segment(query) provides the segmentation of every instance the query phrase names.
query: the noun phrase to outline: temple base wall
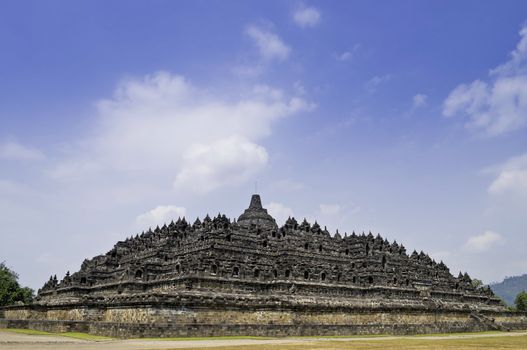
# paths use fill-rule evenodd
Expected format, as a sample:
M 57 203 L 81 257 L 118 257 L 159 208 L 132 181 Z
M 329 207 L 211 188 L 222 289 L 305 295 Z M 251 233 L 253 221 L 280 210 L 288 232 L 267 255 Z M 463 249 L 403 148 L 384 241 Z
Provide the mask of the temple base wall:
M 251 311 L 237 310 L 206 310 L 200 309 L 190 310 L 179 308 L 145 306 L 136 308 L 99 308 L 89 307 L 66 309 L 38 310 L 27 308 L 5 309 L 4 314 L 5 318 L 0 321 L 0 328 L 27 328 L 55 332 L 75 331 L 121 338 L 140 337 L 232 336 L 236 335 L 259 336 L 345 335 L 366 334 L 411 334 L 469 332 L 496 330 L 495 325 L 511 330 L 527 329 L 527 314 L 508 312 L 484 314 L 487 318 L 496 320 L 496 325 L 479 321 L 470 316 L 470 311 L 445 312 L 439 311 L 398 311 L 360 310 L 356 312 L 320 312 L 255 310 Z

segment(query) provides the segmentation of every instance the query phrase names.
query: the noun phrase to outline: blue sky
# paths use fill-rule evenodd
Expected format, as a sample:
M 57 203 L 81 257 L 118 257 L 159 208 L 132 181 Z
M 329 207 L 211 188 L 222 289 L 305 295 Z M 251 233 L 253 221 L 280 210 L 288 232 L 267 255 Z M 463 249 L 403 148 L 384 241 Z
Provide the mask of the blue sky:
M 116 241 L 183 214 L 192 219 L 220 211 L 236 218 L 247 205 L 256 180 L 265 205 L 279 222 L 290 215 L 327 225 L 332 232 L 374 232 L 445 261 L 455 275 L 460 270 L 489 282 L 527 271 L 527 78 L 527 4 L 523 1 L 177 1 L 4 1 L 0 13 L 0 215 L 1 238 L 0 258 L 20 273 L 21 282 L 38 289 L 50 275 L 77 270 L 84 258 L 107 252 Z

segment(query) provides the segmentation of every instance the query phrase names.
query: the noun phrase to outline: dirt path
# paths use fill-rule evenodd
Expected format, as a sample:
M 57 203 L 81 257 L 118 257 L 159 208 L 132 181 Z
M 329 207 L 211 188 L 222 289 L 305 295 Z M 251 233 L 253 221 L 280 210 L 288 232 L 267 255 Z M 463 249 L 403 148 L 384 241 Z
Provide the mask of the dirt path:
M 142 340 L 140 339 L 128 340 L 93 341 L 83 340 L 52 335 L 29 335 L 0 330 L 0 349 L 5 350 L 37 349 L 78 350 L 128 350 L 198 348 L 230 346 L 270 345 L 274 346 L 288 344 L 308 343 L 330 341 L 375 341 L 401 339 L 416 339 L 416 337 L 404 336 L 370 337 L 338 338 L 284 338 L 262 339 L 227 339 L 193 340 L 170 341 L 160 340 Z M 494 337 L 503 337 L 526 336 L 527 332 L 516 332 L 512 333 L 475 334 L 459 335 L 435 336 L 421 336 L 417 338 L 425 340 L 456 339 Z

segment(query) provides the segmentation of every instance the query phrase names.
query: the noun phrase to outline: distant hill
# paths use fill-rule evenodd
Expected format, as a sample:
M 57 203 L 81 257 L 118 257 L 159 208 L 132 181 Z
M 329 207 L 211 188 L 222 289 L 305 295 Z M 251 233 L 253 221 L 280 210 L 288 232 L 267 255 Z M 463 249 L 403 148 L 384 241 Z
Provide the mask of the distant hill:
M 518 293 L 524 290 L 527 291 L 527 274 L 521 275 L 523 276 L 506 277 L 502 282 L 498 283 L 490 284 L 491 289 L 509 305 L 511 306 L 514 305 L 514 300 Z

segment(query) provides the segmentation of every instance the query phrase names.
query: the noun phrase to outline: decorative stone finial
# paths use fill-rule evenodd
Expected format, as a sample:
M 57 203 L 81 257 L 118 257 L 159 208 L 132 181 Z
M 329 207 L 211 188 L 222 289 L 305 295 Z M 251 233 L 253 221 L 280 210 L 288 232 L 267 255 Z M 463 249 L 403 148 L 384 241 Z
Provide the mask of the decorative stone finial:
M 272 216 L 268 214 L 267 210 L 262 207 L 261 199 L 258 194 L 253 194 L 251 198 L 250 205 L 238 219 L 238 224 L 242 226 L 251 226 L 252 224 L 268 228 L 276 228 L 278 227 L 275 220 Z
M 253 194 L 251 198 L 251 201 L 248 209 L 257 210 L 263 209 L 260 196 L 257 194 Z

